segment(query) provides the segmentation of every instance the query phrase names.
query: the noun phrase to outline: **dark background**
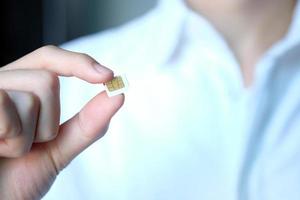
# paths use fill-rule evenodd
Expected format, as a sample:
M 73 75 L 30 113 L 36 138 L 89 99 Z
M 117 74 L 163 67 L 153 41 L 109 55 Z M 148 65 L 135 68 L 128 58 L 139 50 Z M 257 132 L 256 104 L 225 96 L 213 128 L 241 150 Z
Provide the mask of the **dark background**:
M 0 67 L 28 53 L 37 48 L 47 44 L 51 44 L 58 45 L 69 40 L 88 34 L 96 32 L 119 25 L 146 12 L 156 4 L 156 0 L 33 0 L 29 1 L 13 0 L 4 0 L 0 2 L 0 7 L 1 19 L 0 17 L 1 33 L 0 42 L 1 46 Z

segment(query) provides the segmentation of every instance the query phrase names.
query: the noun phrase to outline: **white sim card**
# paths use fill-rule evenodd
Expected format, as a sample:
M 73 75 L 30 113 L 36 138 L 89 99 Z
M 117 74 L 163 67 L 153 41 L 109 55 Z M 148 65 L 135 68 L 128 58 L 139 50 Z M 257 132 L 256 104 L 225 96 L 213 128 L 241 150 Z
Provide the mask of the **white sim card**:
M 106 92 L 109 97 L 115 96 L 124 93 L 128 89 L 129 85 L 127 80 L 125 76 L 126 75 L 120 75 L 116 76 L 111 80 L 105 83 L 104 84 Z

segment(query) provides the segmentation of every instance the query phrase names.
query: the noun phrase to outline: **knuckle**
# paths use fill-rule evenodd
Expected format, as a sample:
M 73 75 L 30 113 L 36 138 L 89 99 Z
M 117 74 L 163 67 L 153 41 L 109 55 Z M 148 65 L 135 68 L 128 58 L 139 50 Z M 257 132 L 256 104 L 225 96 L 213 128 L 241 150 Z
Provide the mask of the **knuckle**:
M 1 106 L 5 107 L 7 104 L 9 100 L 7 93 L 3 90 L 0 90 L 0 106 L 3 107 Z
M 46 135 L 44 139 L 46 140 L 44 141 L 49 141 L 54 140 L 57 136 L 58 133 L 56 132 L 52 132 L 54 133 L 48 134 Z
M 40 142 L 48 142 L 53 140 L 57 137 L 58 133 L 58 131 L 56 132 L 51 132 L 43 134 L 40 134 L 37 140 L 35 141 Z
M 46 55 L 50 52 L 59 48 L 53 45 L 47 45 L 45 46 L 44 46 L 38 49 L 38 53 L 39 52 L 43 55 L 45 55 L 46 53 Z
M 21 130 L 17 127 L 20 127 L 15 125 L 16 124 L 8 123 L 2 123 L 0 129 L 0 137 L 2 138 L 8 136 L 6 135 L 10 135 L 14 133 L 14 135 L 17 135 L 19 132 Z
M 10 107 L 12 102 L 8 95 L 4 90 L 0 90 L 0 112 L 4 112 L 2 113 L 0 113 L 1 118 L 0 123 L 0 137 L 3 138 L 7 136 L 13 135 L 17 135 L 20 133 L 21 129 L 19 122 L 11 119 L 9 116 L 13 115 L 12 111 L 8 108 Z M 1 117 L 6 116 L 3 118 Z
M 51 45 L 48 45 L 44 46 L 36 50 L 35 53 L 39 56 L 39 60 L 40 59 L 46 63 L 45 61 L 49 60 L 49 55 L 53 54 L 53 52 L 57 51 L 58 47 Z
M 94 62 L 95 62 L 93 58 L 87 54 L 83 53 L 78 53 L 77 56 L 77 62 L 81 63 L 82 64 L 90 64 Z
M 47 91 L 51 90 L 50 91 L 54 90 L 58 90 L 59 88 L 59 78 L 53 73 L 47 71 L 41 70 L 39 73 L 39 78 L 38 82 L 40 88 L 41 86 L 41 90 L 49 92 Z
M 33 111 L 37 109 L 39 105 L 39 98 L 35 95 L 32 93 L 24 93 L 22 96 L 22 101 L 23 107 L 27 108 L 29 111 Z

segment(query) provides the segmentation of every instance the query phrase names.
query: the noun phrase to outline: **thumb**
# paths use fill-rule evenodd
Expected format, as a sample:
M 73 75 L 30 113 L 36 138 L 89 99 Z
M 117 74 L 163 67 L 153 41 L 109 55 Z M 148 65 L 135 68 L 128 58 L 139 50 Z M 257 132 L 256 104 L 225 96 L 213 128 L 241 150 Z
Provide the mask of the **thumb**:
M 123 105 L 124 99 L 124 95 L 120 95 L 109 98 L 105 93 L 100 93 L 91 100 L 87 104 L 82 110 L 73 117 L 61 125 L 57 138 L 49 143 L 48 147 L 48 151 L 51 155 L 54 163 L 58 171 L 62 170 L 68 163 L 87 147 L 105 134 L 111 118 L 119 109 Z

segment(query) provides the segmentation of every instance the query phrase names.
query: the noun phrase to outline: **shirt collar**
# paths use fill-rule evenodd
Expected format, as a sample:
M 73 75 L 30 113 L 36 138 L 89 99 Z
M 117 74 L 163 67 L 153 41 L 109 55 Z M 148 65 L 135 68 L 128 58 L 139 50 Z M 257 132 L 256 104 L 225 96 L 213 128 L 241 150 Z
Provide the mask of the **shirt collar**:
M 154 45 L 155 46 L 152 52 L 155 52 L 157 65 L 158 67 L 162 63 L 166 63 L 176 50 L 179 41 L 182 35 L 182 31 L 187 13 L 188 13 L 188 9 L 185 4 L 183 0 L 160 0 L 156 9 L 155 12 L 159 18 L 158 20 L 159 25 L 157 27 L 161 30 L 156 30 L 156 34 L 153 35 L 151 40 L 148 41 L 152 43 L 148 46 L 153 46 L 153 41 L 159 41 L 159 45 Z

